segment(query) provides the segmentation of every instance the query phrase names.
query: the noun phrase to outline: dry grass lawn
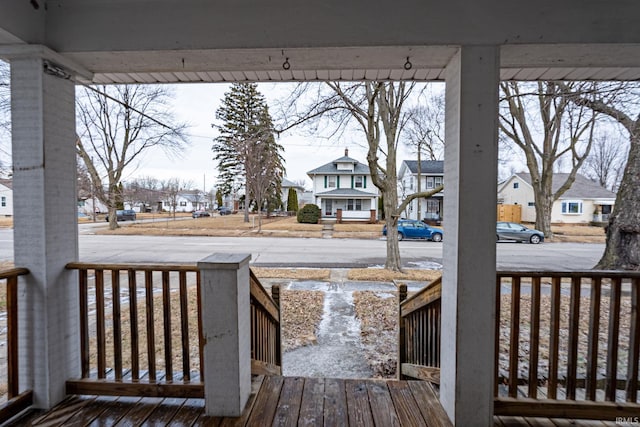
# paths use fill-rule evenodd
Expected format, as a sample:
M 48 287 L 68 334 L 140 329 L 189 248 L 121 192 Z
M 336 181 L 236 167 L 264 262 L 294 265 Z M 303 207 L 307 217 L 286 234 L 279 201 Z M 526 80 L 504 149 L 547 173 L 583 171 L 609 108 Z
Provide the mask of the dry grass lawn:
M 330 276 L 330 269 L 317 269 L 295 268 L 272 268 L 252 267 L 250 268 L 259 279 L 265 278 L 276 279 L 308 280 L 328 280 Z
M 588 243 L 605 243 L 606 239 L 606 235 L 603 227 L 599 227 L 583 225 L 556 225 L 552 227 L 552 232 L 554 233 L 553 242 L 565 242 Z
M 13 227 L 13 218 L 11 217 L 0 217 L 0 228 L 9 228 Z
M 348 280 L 369 281 L 400 281 L 404 280 L 413 281 L 432 281 L 441 276 L 441 272 L 434 270 L 428 270 L 408 269 L 401 273 L 379 268 L 356 268 L 348 270 Z

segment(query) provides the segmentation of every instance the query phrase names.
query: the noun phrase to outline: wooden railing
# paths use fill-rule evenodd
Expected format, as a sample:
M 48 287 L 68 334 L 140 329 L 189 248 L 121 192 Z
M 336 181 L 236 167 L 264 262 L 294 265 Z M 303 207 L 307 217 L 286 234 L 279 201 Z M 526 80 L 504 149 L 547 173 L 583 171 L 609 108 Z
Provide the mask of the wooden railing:
M 581 417 L 596 419 L 614 419 L 621 416 L 636 416 L 640 411 L 638 403 L 638 365 L 640 349 L 640 318 L 637 311 L 640 306 L 640 273 L 605 271 L 557 272 L 505 272 L 497 274 L 497 316 L 496 329 L 496 370 L 497 371 L 495 413 L 500 415 Z
M 203 343 L 200 275 L 196 265 L 176 265 L 102 264 L 70 263 L 66 268 L 79 270 L 81 379 L 67 381 L 67 393 L 169 397 L 203 397 Z M 278 307 L 266 293 L 255 276 L 251 274 L 252 359 L 252 373 L 261 374 L 278 372 L 281 363 Z
M 29 274 L 29 270 L 22 268 L 13 268 L 0 271 L 0 284 L 4 283 L 6 286 L 6 353 L 7 367 L 7 400 L 0 407 L 0 422 L 4 422 L 33 404 L 33 394 L 31 390 L 20 390 L 19 376 L 18 331 L 18 276 Z
M 495 367 L 496 377 L 494 411 L 496 415 L 555 417 L 597 419 L 614 419 L 618 417 L 635 417 L 640 411 L 638 400 L 638 383 L 640 348 L 640 273 L 599 271 L 571 272 L 503 272 L 497 275 Z M 439 375 L 440 329 L 440 282 L 434 282 L 400 304 L 400 324 L 399 371 L 401 375 L 437 382 Z
M 268 295 L 252 271 L 251 274 L 251 292 L 250 296 L 251 306 L 251 344 L 252 374 L 280 375 L 282 363 L 281 343 L 280 290 L 278 285 L 272 287 L 272 293 L 273 299 Z
M 398 370 L 399 378 L 417 378 L 439 384 L 440 358 L 441 310 L 441 279 L 438 278 L 406 300 L 407 292 L 406 285 L 400 285 L 399 292 L 400 305 L 399 314 L 399 365 Z

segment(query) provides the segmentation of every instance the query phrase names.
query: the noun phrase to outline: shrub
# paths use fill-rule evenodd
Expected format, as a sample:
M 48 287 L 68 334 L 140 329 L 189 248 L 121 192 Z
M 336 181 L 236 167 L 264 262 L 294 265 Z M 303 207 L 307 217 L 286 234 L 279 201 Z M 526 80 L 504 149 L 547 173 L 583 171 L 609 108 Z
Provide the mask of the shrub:
M 314 204 L 307 204 L 297 212 L 297 221 L 300 223 L 310 223 L 314 224 L 318 222 L 321 216 L 321 212 L 319 207 Z

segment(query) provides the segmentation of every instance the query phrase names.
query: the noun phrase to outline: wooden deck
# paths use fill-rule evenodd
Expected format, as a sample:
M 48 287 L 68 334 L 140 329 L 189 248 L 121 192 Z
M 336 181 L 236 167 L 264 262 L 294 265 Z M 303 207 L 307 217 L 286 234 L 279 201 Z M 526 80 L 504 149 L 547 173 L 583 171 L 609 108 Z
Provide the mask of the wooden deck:
M 159 426 L 284 426 L 451 426 L 431 384 L 421 381 L 392 381 L 363 379 L 343 379 L 260 376 L 254 378 L 252 394 L 241 418 L 219 418 L 204 416 L 204 399 L 85 396 L 71 396 L 47 413 L 31 414 L 9 425 L 52 426 L 68 425 L 79 426 L 136 426 L 140 425 Z

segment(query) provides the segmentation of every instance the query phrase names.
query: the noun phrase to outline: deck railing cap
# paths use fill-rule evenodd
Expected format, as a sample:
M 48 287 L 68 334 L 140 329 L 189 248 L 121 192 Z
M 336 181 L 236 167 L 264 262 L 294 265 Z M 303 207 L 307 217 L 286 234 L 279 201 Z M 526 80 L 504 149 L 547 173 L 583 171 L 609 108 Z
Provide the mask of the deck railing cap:
M 244 254 L 214 253 L 199 261 L 198 261 L 197 265 L 199 269 L 238 269 L 249 263 L 251 259 L 251 254 Z

